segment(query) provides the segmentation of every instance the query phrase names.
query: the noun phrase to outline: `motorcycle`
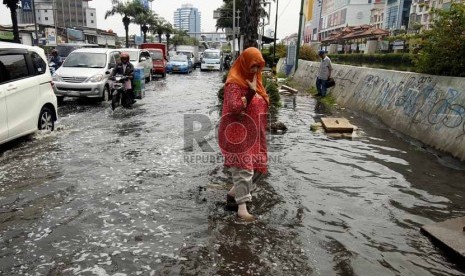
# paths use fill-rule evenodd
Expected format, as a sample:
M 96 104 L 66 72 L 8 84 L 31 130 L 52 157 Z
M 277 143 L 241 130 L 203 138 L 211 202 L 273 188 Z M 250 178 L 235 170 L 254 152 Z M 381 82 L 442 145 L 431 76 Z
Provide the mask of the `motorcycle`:
M 111 96 L 111 102 L 112 110 L 114 110 L 120 105 L 126 108 L 128 108 L 132 106 L 132 100 L 128 94 L 127 91 L 126 86 L 125 86 L 127 81 L 130 81 L 127 76 L 123 76 L 123 75 L 118 74 L 114 76 L 109 79 L 113 81 L 112 83 Z
M 54 62 L 50 62 L 49 65 L 49 69 L 52 76 L 54 75 L 56 70 L 57 70 L 57 67 L 55 63 Z
M 231 61 L 228 59 L 224 59 L 223 64 L 223 70 L 229 70 L 231 66 L 231 62 L 230 64 Z

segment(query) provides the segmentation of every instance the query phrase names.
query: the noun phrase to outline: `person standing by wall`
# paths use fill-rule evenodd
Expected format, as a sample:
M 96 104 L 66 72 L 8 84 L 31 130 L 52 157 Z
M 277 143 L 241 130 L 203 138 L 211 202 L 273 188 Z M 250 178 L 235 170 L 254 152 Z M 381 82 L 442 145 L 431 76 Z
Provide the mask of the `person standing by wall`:
M 327 56 L 325 51 L 321 49 L 318 53 L 318 54 L 321 59 L 321 61 L 320 65 L 316 82 L 316 85 L 318 93 L 317 96 L 325 97 L 327 92 L 327 81 L 331 78 L 331 74 L 333 69 L 332 67 L 330 58 Z
M 230 70 L 225 84 L 222 116 L 219 128 L 219 145 L 224 157 L 224 165 L 228 168 L 232 175 L 233 186 L 227 194 L 227 200 L 238 204 L 238 217 L 246 221 L 252 221 L 256 218 L 249 213 L 246 207 L 246 203 L 252 200 L 251 191 L 255 180 L 267 173 L 267 164 L 268 160 L 266 140 L 266 129 L 269 98 L 262 82 L 262 72 L 265 62 L 260 51 L 253 46 L 245 50 L 236 60 Z

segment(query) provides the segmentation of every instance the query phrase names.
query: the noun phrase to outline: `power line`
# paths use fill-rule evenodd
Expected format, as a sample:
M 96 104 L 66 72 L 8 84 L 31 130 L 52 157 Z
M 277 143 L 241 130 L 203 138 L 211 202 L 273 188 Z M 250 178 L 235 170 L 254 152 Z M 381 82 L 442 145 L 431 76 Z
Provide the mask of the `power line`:
M 278 21 L 279 20 L 286 10 L 290 4 L 292 0 L 289 0 L 287 4 L 283 10 L 278 17 Z

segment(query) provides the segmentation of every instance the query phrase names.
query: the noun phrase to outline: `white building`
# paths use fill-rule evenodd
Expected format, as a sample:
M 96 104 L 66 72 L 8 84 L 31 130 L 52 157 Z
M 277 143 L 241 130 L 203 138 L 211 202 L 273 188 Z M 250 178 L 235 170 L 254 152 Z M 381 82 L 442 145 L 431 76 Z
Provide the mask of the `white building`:
M 427 30 L 431 29 L 433 19 L 433 15 L 430 13 L 432 9 L 447 9 L 451 7 L 452 0 L 412 0 L 410 9 L 409 22 L 409 29 L 412 30 L 418 29 L 419 30 Z M 456 2 L 461 2 L 459 1 L 453 1 Z
M 323 0 L 323 4 L 321 8 L 321 29 L 319 30 L 320 40 L 321 40 L 329 36 L 331 32 L 341 29 L 346 26 L 357 26 L 370 23 L 371 11 L 374 5 L 373 0 Z

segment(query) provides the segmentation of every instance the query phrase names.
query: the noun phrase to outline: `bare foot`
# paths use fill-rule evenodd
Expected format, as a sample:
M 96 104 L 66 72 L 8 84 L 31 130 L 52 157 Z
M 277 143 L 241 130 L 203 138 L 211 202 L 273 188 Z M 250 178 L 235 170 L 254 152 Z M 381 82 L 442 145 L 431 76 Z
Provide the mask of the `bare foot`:
M 256 217 L 250 214 L 247 209 L 246 207 L 246 203 L 243 203 L 238 205 L 238 217 L 243 220 L 247 222 L 252 222 L 256 220 Z

